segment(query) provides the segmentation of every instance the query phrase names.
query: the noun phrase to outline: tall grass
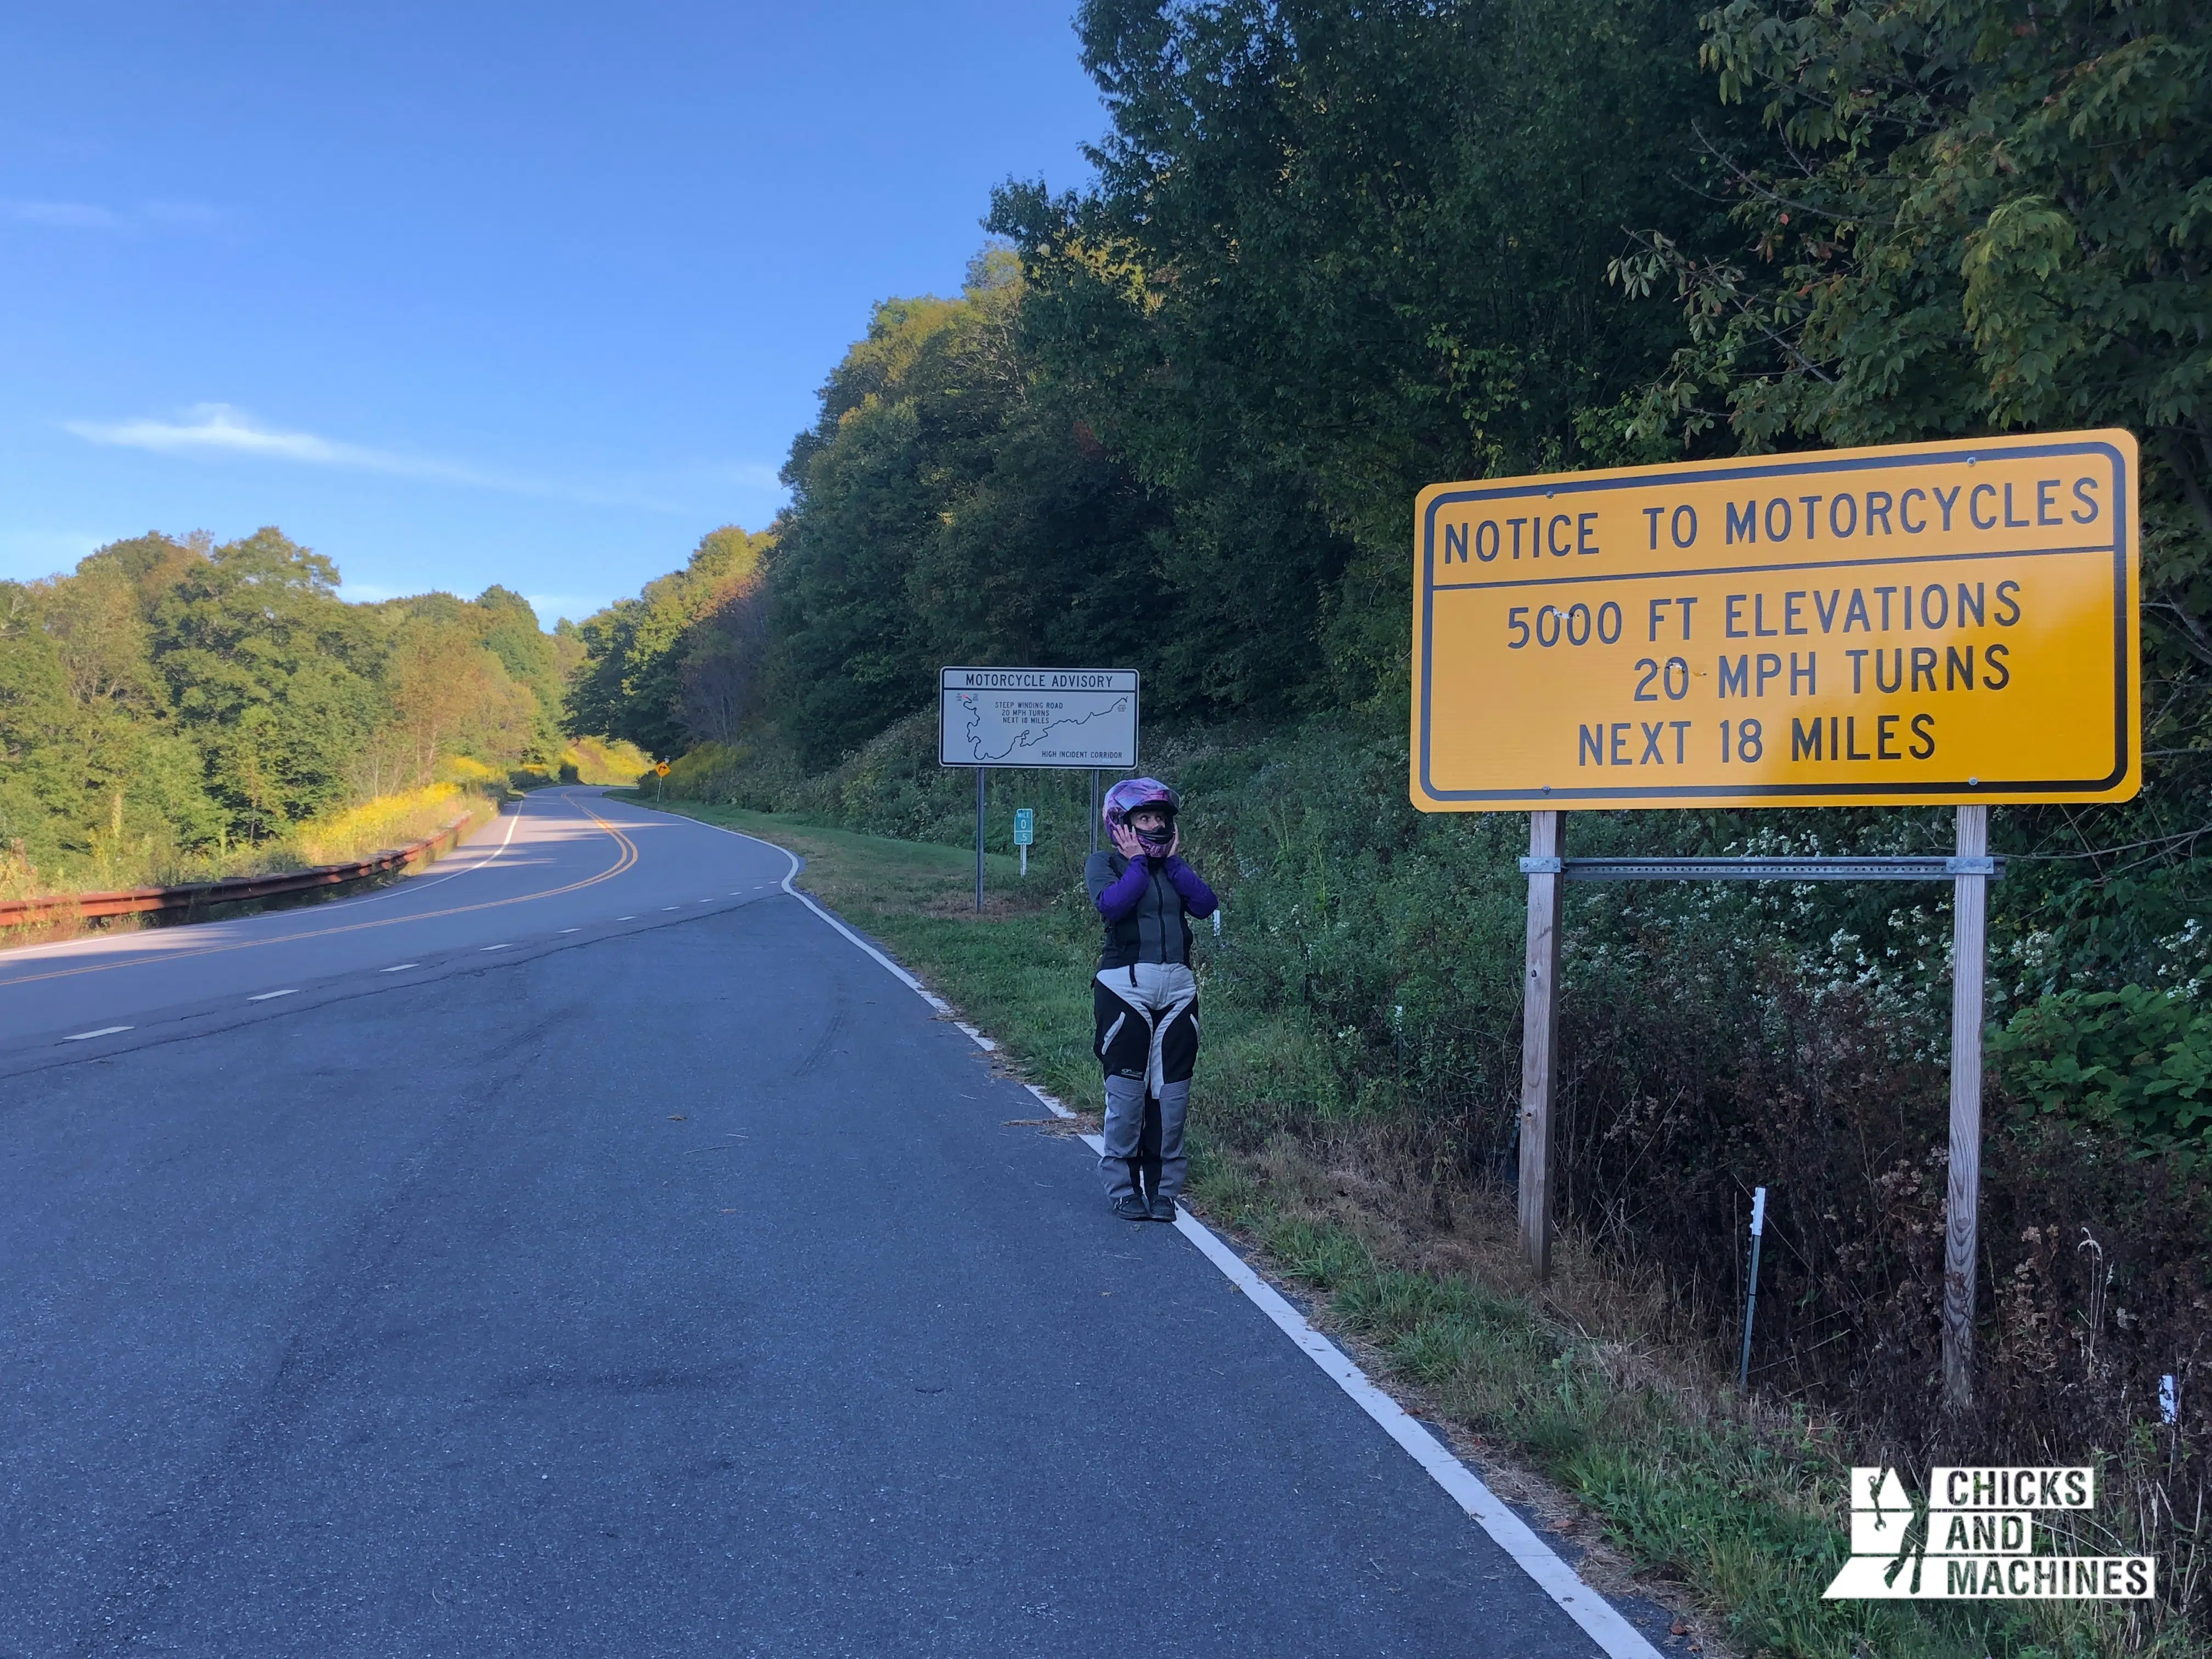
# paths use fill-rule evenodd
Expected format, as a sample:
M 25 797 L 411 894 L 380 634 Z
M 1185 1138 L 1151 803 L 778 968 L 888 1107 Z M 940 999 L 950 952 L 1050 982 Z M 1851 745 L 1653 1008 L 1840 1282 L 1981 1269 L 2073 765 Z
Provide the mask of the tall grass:
M 482 790 L 465 788 L 457 782 L 442 782 L 394 795 L 381 797 L 301 825 L 292 839 L 293 853 L 307 866 L 356 861 L 380 851 L 398 848 L 428 838 L 459 822 L 495 812 L 495 805 Z
M 225 848 L 187 852 L 161 845 L 150 836 L 136 842 L 97 838 L 91 856 L 61 873 L 41 870 L 17 854 L 0 848 L 0 897 L 12 898 L 189 884 L 232 877 L 287 872 L 325 865 L 353 862 L 376 852 L 408 846 L 456 824 L 468 824 L 496 816 L 504 776 L 472 763 L 459 768 L 463 776 L 371 799 L 298 824 L 282 836 Z

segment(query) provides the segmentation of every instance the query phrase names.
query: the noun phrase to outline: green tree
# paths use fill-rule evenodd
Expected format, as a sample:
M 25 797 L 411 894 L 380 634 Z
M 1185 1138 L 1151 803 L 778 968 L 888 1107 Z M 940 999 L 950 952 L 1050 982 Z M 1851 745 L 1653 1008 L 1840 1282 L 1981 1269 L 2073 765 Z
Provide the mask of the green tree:
M 1160 576 L 1164 508 L 1103 447 L 1077 408 L 1040 378 L 1022 340 L 1023 289 L 1012 258 L 992 248 L 973 263 L 963 298 L 885 301 L 823 387 L 817 423 L 796 439 L 783 477 L 794 493 L 768 569 L 771 610 L 764 687 L 771 717 L 810 764 L 825 764 L 928 700 L 939 667 L 949 662 L 1040 661 L 1162 666 L 1178 596 Z
M 1351 8 L 1310 0 L 1089 0 L 1078 11 L 1085 64 L 1103 91 L 1115 131 L 1093 155 L 1100 180 L 1091 193 L 1054 198 L 1039 185 L 1001 190 L 992 223 L 1019 246 L 1032 298 L 1025 319 L 1043 362 L 1144 482 L 1173 498 L 1177 528 L 1162 571 L 1180 598 L 1183 684 L 1218 702 L 1278 708 L 1284 696 L 1353 696 L 1395 676 L 1406 651 L 1404 553 L 1415 491 L 1442 478 L 1587 465 L 1577 413 L 1610 405 L 1655 372 L 1674 342 L 1650 318 L 1607 297 L 1601 276 L 1629 222 L 1697 227 L 1712 212 L 1689 184 L 1700 172 L 1692 126 L 1713 100 L 1696 78 L 1692 11 L 1669 0 L 1517 0 L 1476 4 L 1407 0 Z
M 543 631 L 534 609 L 522 595 L 495 584 L 481 592 L 473 602 L 481 618 L 481 639 L 512 680 L 527 688 L 538 702 L 531 757 L 544 764 L 556 761 L 561 746 L 561 724 L 565 710 L 567 683 L 556 637 Z
M 383 710 L 376 685 L 382 663 L 378 631 L 365 615 L 337 598 L 337 573 L 331 562 L 269 528 L 216 549 L 190 567 L 156 603 L 151 620 L 153 659 L 170 690 L 178 720 L 206 757 L 210 786 L 238 830 L 257 839 L 341 803 L 347 794 L 351 760 L 380 724 Z
M 655 756 L 678 755 L 688 744 L 678 711 L 683 695 L 684 641 L 686 630 L 753 577 L 773 538 L 731 526 L 703 537 L 684 568 L 647 585 L 637 599 L 623 600 L 587 619 L 575 631 L 586 653 L 568 687 L 566 730 L 575 736 L 602 736 L 629 741 Z
M 2044 938 L 2041 972 L 2051 985 L 2172 972 L 2166 940 L 2193 932 L 2203 885 L 2196 851 L 2212 827 L 2212 311 L 2207 253 L 2212 252 L 2212 20 L 2189 4 L 1981 0 L 1778 6 L 1734 0 L 1705 15 L 1704 58 L 1723 98 L 1757 109 L 1765 135 L 1721 151 L 1732 222 L 1686 243 L 1655 228 L 1612 274 L 1632 294 L 1665 293 L 1680 305 L 1686 338 L 1624 425 L 1632 438 L 1711 451 L 1909 441 L 2013 429 L 2124 426 L 2143 441 L 2146 783 L 2137 802 L 2085 811 L 2018 808 L 2000 815 L 2005 844 L 2036 854 L 1998 901 Z

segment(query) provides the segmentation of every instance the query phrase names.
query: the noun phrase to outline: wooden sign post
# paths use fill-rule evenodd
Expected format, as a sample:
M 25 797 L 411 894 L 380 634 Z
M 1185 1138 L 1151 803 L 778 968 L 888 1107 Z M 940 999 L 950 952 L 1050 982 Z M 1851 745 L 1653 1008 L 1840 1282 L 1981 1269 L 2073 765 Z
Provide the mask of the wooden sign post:
M 1971 1406 L 1980 1154 L 1986 887 L 1989 876 L 1968 866 L 1987 865 L 1987 806 L 1962 805 L 1958 810 L 1956 837 L 1958 873 L 1954 884 L 1954 952 L 1946 1240 L 1942 1343 L 1945 1404 L 1956 1413 Z
M 1560 815 L 1553 810 L 1531 813 L 1526 954 L 1524 973 L 1523 1048 L 1517 1191 L 1520 1236 L 1525 1258 L 1540 1279 L 1549 1275 L 1551 1246 L 1549 1188 L 1550 1127 L 1558 1074 L 1557 984 L 1561 912 Z
M 1971 1402 L 1986 884 L 2002 872 L 1987 851 L 1990 804 L 2124 800 L 2141 787 L 2137 447 L 2125 431 L 1984 439 L 1434 485 L 1417 500 L 1410 797 L 1425 811 L 1527 811 L 1531 816 L 1518 1165 L 1521 1242 L 1535 1274 L 1551 1267 L 1551 1133 L 1559 1073 L 1558 994 L 1563 880 L 1949 880 L 1954 887 L 1954 1038 L 1942 1342 L 1945 1400 L 1960 1410 Z M 1938 805 L 1959 807 L 1957 851 L 1949 857 L 1574 859 L 1564 855 L 1560 813 L 1577 809 Z

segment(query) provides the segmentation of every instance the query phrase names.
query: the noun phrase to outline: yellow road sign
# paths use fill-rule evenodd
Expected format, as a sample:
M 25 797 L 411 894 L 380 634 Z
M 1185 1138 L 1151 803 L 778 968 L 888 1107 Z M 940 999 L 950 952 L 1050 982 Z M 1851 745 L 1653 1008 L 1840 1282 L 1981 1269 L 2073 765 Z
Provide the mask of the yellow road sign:
M 657 763 L 653 769 L 657 775 L 664 777 L 669 774 L 671 769 L 670 764 L 665 761 Z
M 1881 805 L 2124 799 L 2140 787 L 2137 449 L 2130 434 L 2113 430 L 1862 449 L 1436 485 L 1417 498 L 1411 791 L 1414 805 L 1429 811 L 1688 805 Z

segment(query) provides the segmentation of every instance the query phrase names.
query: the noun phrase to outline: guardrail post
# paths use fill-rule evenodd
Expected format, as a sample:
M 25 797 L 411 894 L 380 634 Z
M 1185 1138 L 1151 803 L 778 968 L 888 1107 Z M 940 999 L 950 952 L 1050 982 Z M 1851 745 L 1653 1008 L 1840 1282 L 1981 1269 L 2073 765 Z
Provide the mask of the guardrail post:
M 1962 873 L 1954 878 L 1954 929 L 1948 1161 L 1942 1343 L 1944 1399 L 1946 1410 L 1960 1413 L 1971 1407 L 1973 1391 L 1973 1330 L 1981 1127 L 1982 1048 L 1987 875 Z M 1960 860 L 1986 858 L 1988 808 L 1980 805 L 1957 807 L 1956 852 Z
M 1530 817 L 1530 861 L 1549 867 L 1532 868 L 1528 877 L 1522 1096 L 1519 1125 L 1518 1206 L 1522 1248 L 1537 1279 L 1548 1277 L 1551 1243 L 1548 1168 L 1550 1127 L 1558 1070 L 1557 990 L 1561 899 L 1559 813 L 1538 810 Z

